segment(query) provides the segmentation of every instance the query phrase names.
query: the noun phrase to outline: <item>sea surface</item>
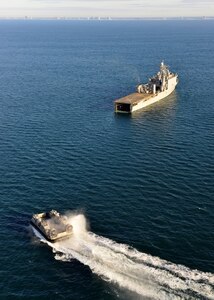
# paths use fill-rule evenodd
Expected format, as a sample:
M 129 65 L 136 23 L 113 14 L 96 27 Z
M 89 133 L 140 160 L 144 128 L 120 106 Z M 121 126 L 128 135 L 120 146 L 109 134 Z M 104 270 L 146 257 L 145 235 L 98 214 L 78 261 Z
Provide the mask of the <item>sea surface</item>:
M 214 299 L 214 86 L 213 82 L 214 76 L 214 22 L 210 20 L 198 21 L 20 21 L 0 21 L 0 226 L 0 299 L 104 299 Z M 137 83 L 144 82 L 158 70 L 161 59 L 170 66 L 171 70 L 178 73 L 180 81 L 175 92 L 165 99 L 132 115 L 114 115 L 113 100 L 134 91 Z M 66 244 L 65 242 L 54 245 L 42 243 L 33 234 L 29 224 L 32 214 L 49 210 L 53 208 L 68 214 L 75 229 L 75 238 Z

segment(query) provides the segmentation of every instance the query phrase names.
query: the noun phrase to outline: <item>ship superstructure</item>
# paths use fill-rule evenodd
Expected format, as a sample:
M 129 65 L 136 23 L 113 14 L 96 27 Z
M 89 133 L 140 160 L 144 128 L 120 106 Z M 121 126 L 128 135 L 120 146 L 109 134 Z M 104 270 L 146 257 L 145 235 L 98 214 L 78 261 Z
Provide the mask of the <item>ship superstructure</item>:
M 174 73 L 170 72 L 168 66 L 167 67 L 162 60 L 160 67 L 160 71 L 156 75 L 149 79 L 148 84 L 141 84 L 137 86 L 137 90 L 136 92 L 122 98 L 115 100 L 115 112 L 120 113 L 131 113 L 142 108 L 152 104 L 166 97 L 171 94 L 174 90 L 178 82 L 178 75 Z

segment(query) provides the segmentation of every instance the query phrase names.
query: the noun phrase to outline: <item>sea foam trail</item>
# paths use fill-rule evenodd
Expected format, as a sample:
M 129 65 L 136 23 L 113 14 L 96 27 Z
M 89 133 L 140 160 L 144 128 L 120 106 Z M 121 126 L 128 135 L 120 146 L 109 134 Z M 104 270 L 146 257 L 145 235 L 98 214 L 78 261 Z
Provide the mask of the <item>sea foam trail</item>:
M 141 252 L 124 244 L 119 244 L 111 240 L 87 231 L 86 226 L 86 220 L 84 215 L 78 214 L 70 217 L 70 222 L 73 226 L 74 235 L 69 239 L 55 243 L 48 243 L 54 250 L 56 259 L 69 261 L 74 258 L 78 260 L 82 263 L 90 267 L 91 270 L 106 280 L 113 282 L 124 288 L 128 289 L 150 299 L 214 299 L 214 274 L 201 272 L 196 270 L 192 270 L 181 265 L 177 265 Z

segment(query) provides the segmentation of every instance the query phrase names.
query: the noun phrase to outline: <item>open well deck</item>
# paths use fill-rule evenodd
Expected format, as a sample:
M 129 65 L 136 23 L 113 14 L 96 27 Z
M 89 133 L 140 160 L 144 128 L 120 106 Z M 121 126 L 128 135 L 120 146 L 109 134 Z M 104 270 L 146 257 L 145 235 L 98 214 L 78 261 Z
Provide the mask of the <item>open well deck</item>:
M 154 95 L 150 93 L 148 94 L 138 93 L 136 92 L 116 100 L 115 101 L 115 112 L 119 111 L 122 112 L 131 112 L 132 107 L 136 105 L 140 102 L 142 101 L 146 101 L 154 97 Z

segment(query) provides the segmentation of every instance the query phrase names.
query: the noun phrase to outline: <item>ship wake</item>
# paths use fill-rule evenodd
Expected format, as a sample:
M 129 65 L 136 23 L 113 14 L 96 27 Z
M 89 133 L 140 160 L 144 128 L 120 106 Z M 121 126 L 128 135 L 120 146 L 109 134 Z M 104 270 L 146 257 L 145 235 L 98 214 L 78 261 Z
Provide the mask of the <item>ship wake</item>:
M 47 242 L 53 249 L 56 259 L 66 261 L 76 259 L 85 265 L 89 267 L 92 271 L 106 280 L 138 294 L 142 296 L 142 298 L 153 299 L 214 299 L 214 275 L 210 273 L 206 273 L 190 269 L 181 265 L 177 265 L 161 259 L 138 251 L 124 244 L 120 244 L 91 232 L 86 229 L 86 220 L 83 214 L 70 216 L 70 222 L 73 226 L 74 233 L 72 237 L 67 240 L 54 243 Z

